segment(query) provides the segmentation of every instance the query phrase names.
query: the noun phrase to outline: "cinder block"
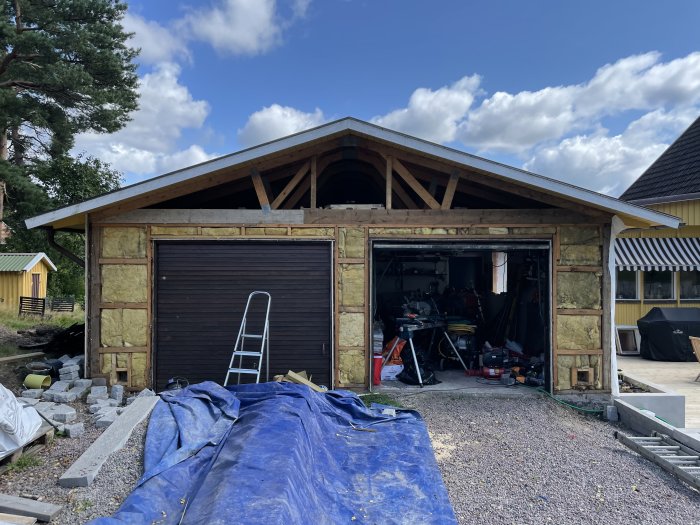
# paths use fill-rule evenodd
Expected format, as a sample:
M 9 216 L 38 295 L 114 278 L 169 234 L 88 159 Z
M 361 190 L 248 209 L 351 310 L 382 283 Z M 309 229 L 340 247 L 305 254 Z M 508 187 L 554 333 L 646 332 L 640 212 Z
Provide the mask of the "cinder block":
M 69 423 L 73 421 L 77 418 L 77 414 L 75 409 L 69 406 L 65 405 L 60 405 L 53 410 L 52 418 L 62 423 Z
M 76 394 L 69 391 L 65 392 L 59 392 L 54 394 L 53 398 L 54 402 L 63 403 L 71 403 L 76 401 L 78 397 Z
M 71 357 L 66 354 L 65 354 L 57 359 L 63 363 L 65 363 L 71 360 Z
M 99 378 L 92 378 L 92 382 L 93 386 L 106 386 L 107 384 L 107 379 L 102 377 L 97 377 Z
M 91 379 L 79 379 L 74 382 L 74 387 L 80 387 L 88 389 L 89 388 L 93 385 L 93 380 Z
M 617 409 L 618 408 L 613 405 L 610 405 L 606 406 L 606 418 L 608 421 L 615 422 L 619 420 L 619 414 Z
M 67 437 L 72 438 L 76 438 L 84 434 L 84 423 L 77 423 L 70 425 L 64 425 L 64 431 Z
M 66 391 L 73 386 L 73 381 L 57 381 L 48 389 L 55 392 L 62 392 Z
M 59 371 L 60 374 L 64 374 L 72 372 L 79 372 L 81 366 L 77 365 L 70 365 L 64 364 L 64 365 Z
M 44 392 L 42 389 L 29 389 L 27 390 L 26 390 L 21 393 L 21 397 L 33 399 L 37 399 L 41 398 Z
M 124 392 L 124 386 L 122 385 L 112 385 L 111 390 L 110 397 L 115 400 L 116 400 L 118 404 L 121 404 L 123 400 Z
M 108 391 L 107 386 L 92 386 L 90 392 L 93 396 L 94 395 L 108 394 Z
M 80 378 L 80 376 L 78 372 L 71 372 L 67 374 L 60 374 L 59 377 L 61 381 L 69 381 L 71 382 Z
M 94 405 L 97 401 L 102 400 L 106 400 L 108 399 L 108 395 L 107 393 L 99 394 L 92 394 L 92 393 L 87 396 L 86 404 L 90 405 Z

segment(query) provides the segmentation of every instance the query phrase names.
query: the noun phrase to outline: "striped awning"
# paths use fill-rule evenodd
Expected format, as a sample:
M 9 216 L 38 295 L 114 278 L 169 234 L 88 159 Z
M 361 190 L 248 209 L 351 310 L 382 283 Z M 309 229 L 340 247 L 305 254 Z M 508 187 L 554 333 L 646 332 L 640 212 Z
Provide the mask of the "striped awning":
M 616 238 L 615 243 L 616 266 L 620 269 L 626 270 L 661 271 L 681 271 L 700 270 L 700 239 L 696 238 Z

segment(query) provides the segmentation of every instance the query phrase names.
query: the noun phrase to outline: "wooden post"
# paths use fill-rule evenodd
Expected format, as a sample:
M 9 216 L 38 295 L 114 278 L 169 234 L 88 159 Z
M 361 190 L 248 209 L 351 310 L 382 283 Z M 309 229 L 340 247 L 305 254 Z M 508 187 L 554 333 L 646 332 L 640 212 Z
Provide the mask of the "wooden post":
M 386 160 L 386 175 L 385 179 L 386 183 L 386 199 L 385 206 L 387 210 L 392 209 L 392 186 L 393 174 L 392 157 L 387 155 Z
M 271 205 L 271 209 L 278 209 L 289 195 L 297 186 L 309 170 L 310 164 L 309 162 L 306 162 L 297 172 L 280 193 L 274 200 Z
M 453 199 L 457 186 L 460 177 L 459 173 L 455 171 L 450 176 L 445 192 L 441 206 L 441 210 L 447 210 L 451 209 Z
M 265 211 L 270 211 L 271 208 L 268 196 L 264 185 L 260 175 L 257 169 L 252 168 L 250 173 L 255 190 L 262 209 Z
M 310 186 L 310 208 L 314 210 L 317 206 L 317 157 L 318 156 L 314 155 L 311 160 L 311 172 L 310 179 L 311 177 Z

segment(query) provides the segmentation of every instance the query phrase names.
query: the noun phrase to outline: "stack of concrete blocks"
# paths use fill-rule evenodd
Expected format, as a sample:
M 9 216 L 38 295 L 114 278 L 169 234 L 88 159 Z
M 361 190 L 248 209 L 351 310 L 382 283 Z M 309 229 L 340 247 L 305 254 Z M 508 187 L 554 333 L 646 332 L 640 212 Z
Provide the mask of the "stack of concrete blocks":
M 81 356 L 69 357 L 65 355 L 58 359 L 63 363 L 62 367 L 59 371 L 59 380 L 75 380 L 80 378 L 80 371 L 84 361 L 84 357 Z
M 67 437 L 73 438 L 78 437 L 83 434 L 84 430 L 83 423 L 76 423 L 77 413 L 74 408 L 64 404 L 28 399 L 23 400 L 25 404 L 30 404 L 47 420 L 60 432 L 64 432 Z
M 41 396 L 44 401 L 51 401 L 59 403 L 67 403 L 74 402 L 85 396 L 93 381 L 89 379 L 77 379 L 75 380 L 60 380 L 56 382 Z
M 89 411 L 95 415 L 95 423 L 98 428 L 105 428 L 112 424 L 122 412 L 121 406 L 124 398 L 124 387 L 121 385 L 113 385 L 108 393 L 108 386 L 103 385 L 99 386 L 93 386 L 87 401 L 90 406 Z

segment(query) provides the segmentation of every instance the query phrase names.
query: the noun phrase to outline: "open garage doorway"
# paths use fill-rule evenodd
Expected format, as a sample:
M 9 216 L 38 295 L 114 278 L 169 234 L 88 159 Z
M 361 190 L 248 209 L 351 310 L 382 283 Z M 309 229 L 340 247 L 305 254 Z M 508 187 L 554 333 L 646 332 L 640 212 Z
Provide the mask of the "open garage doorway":
M 449 383 L 451 389 L 471 385 L 542 387 L 551 392 L 552 385 L 551 362 L 551 250 L 549 241 L 497 242 L 415 242 L 374 241 L 372 248 L 372 282 L 371 286 L 373 349 L 373 383 L 391 386 Z

